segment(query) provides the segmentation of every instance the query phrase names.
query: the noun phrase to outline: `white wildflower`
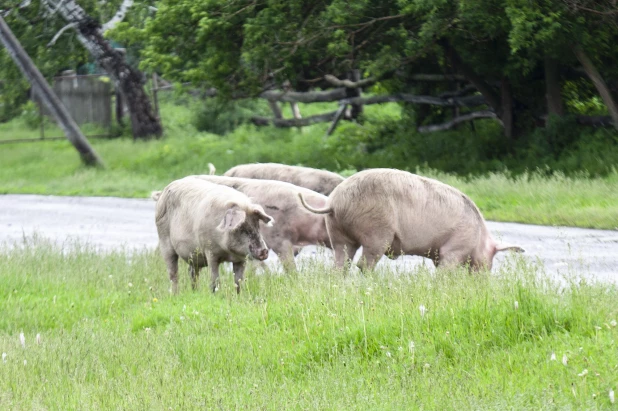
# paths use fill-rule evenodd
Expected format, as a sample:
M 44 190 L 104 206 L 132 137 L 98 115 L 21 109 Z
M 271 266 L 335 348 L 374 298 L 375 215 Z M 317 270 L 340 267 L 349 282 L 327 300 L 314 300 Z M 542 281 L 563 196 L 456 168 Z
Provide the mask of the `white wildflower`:
M 36 341 L 37 345 L 40 345 L 41 343 L 41 337 L 40 333 L 37 333 L 36 336 Z
M 585 369 L 580 373 L 578 375 L 579 377 L 583 377 L 587 375 L 588 374 L 588 370 L 586 369 Z
M 618 324 L 616 320 L 612 320 L 611 319 L 610 324 L 612 327 L 616 327 Z
M 556 356 L 554 352 L 553 351 L 550 357 L 550 361 L 556 361 Z
M 19 339 L 21 344 L 24 349 L 26 346 L 25 336 L 23 332 L 21 332 L 19 336 Z
M 430 364 L 429 363 L 425 363 L 423 367 L 424 369 L 428 369 L 430 368 Z
M 420 305 L 419 308 L 420 313 L 421 317 L 424 317 L 425 315 L 427 310 L 425 306 L 424 305 Z
M 180 320 L 183 321 L 185 320 L 185 317 L 184 316 L 180 316 Z
M 2 355 L 2 361 L 4 362 L 8 361 L 6 360 L 7 356 L 7 353 L 3 352 Z
M 128 284 L 128 287 L 133 287 L 133 285 L 130 281 Z
M 564 366 L 567 366 L 568 364 L 568 359 L 565 353 L 562 358 L 562 362 Z
M 23 362 L 25 367 L 27 364 L 27 360 L 23 360 L 25 361 Z
M 610 389 L 609 394 L 610 403 L 614 404 L 615 400 L 615 397 L 613 389 Z
M 518 301 L 514 301 L 514 309 L 517 310 L 518 310 L 519 306 Z
M 392 356 L 392 354 L 388 351 L 386 351 L 386 356 L 389 358 L 393 357 Z
M 415 345 L 413 341 L 410 341 L 408 347 L 410 352 L 413 352 L 415 348 Z
M 111 275 L 111 274 L 107 277 L 111 279 L 114 277 Z

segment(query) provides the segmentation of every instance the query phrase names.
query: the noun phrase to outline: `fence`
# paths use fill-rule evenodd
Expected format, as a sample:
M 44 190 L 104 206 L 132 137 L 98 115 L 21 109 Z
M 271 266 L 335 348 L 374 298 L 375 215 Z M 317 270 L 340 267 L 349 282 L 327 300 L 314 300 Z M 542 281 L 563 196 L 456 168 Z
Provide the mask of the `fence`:
M 109 78 L 101 75 L 76 75 L 69 72 L 62 76 L 55 77 L 52 88 L 62 103 L 67 109 L 76 123 L 80 126 L 87 124 L 93 124 L 103 128 L 107 132 L 87 135 L 87 138 L 110 137 L 113 119 L 112 112 L 112 98 L 114 94 L 113 86 Z M 0 144 L 5 143 L 67 139 L 63 136 L 45 136 L 45 117 L 50 115 L 46 108 L 42 105 L 33 88 L 31 99 L 38 105 L 40 125 L 38 138 L 25 138 L 0 140 Z

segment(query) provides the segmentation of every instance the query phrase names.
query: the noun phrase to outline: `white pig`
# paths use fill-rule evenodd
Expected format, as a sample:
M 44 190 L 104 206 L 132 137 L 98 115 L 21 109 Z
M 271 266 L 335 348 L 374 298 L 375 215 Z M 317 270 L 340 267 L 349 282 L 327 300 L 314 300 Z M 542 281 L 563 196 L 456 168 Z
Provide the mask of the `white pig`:
M 295 166 L 273 163 L 257 163 L 234 166 L 223 175 L 231 177 L 238 177 L 256 179 L 274 180 L 286 182 L 314 191 L 327 196 L 332 192 L 334 188 L 342 182 L 344 178 L 337 174 L 332 172 L 306 167 Z
M 393 258 L 403 254 L 430 257 L 437 266 L 470 264 L 470 269 L 477 270 L 483 267 L 491 269 L 493 258 L 497 252 L 508 250 L 523 252 L 523 248 L 499 244 L 492 237 L 479 210 L 470 198 L 455 188 L 435 180 L 394 169 L 372 169 L 360 172 L 348 178 L 330 194 L 327 208 L 316 209 L 305 203 L 301 194 L 301 200 L 306 208 L 315 213 L 326 214 L 326 222 L 338 267 L 343 267 L 346 260 L 353 258 L 359 247 L 363 247 L 362 257 L 358 264 L 361 269 L 372 269 L 384 253 Z
M 214 293 L 218 285 L 219 273 L 219 264 L 223 262 L 232 262 L 237 292 L 240 292 L 240 283 L 243 278 L 246 256 L 264 261 L 268 256 L 268 249 L 260 233 L 259 221 L 272 225 L 274 219 L 267 214 L 261 206 L 252 202 L 247 196 L 231 188 L 192 177 L 187 177 L 170 183 L 162 192 L 153 192 L 152 196 L 156 202 L 156 224 L 159 237 L 159 248 L 167 266 L 173 292 L 177 294 L 178 272 L 178 256 L 188 263 L 193 288 L 196 288 L 200 269 L 205 266 L 209 266 L 211 271 L 211 288 Z
M 261 232 L 269 248 L 277 254 L 286 269 L 293 269 L 295 250 L 307 245 L 321 245 L 330 247 L 324 216 L 312 213 L 305 209 L 298 201 L 298 193 L 302 193 L 306 201 L 314 207 L 322 207 L 326 205 L 328 197 L 304 188 L 280 181 L 268 180 L 260 180 L 232 177 L 205 175 L 196 175 L 194 177 L 233 188 L 248 196 L 251 200 L 260 205 L 278 222 L 273 228 L 263 228 Z

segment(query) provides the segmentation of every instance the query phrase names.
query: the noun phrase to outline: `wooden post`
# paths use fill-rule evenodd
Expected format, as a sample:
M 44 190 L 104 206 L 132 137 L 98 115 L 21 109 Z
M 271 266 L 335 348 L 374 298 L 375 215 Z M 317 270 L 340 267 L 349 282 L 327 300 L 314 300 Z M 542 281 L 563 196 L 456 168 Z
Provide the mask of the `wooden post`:
M 90 145 L 88 141 L 79 128 L 66 109 L 59 100 L 45 79 L 29 57 L 4 20 L 0 15 L 0 40 L 4 45 L 13 60 L 40 96 L 41 100 L 63 130 L 67 138 L 77 150 L 82 160 L 86 165 L 95 166 L 103 166 L 102 161 Z
M 352 119 L 357 120 L 362 113 L 363 112 L 363 108 L 362 104 L 352 104 L 349 116 Z M 346 89 L 346 98 L 361 97 L 362 91 L 360 87 L 351 89 L 349 88 Z M 353 69 L 348 75 L 349 79 L 354 82 L 357 82 L 361 80 L 361 74 L 359 69 Z
M 273 113 L 274 118 L 277 119 L 282 119 L 283 117 L 281 109 L 279 106 L 277 101 L 273 100 L 268 100 L 268 103 Z

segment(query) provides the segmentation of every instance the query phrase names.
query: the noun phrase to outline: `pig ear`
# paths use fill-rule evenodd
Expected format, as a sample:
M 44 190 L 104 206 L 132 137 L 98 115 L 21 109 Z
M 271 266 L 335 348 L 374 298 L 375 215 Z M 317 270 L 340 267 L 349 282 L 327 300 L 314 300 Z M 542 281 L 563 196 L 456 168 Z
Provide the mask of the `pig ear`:
M 227 209 L 223 219 L 217 228 L 221 231 L 230 231 L 236 228 L 245 221 L 246 216 L 246 212 L 235 205 Z
M 258 218 L 265 223 L 268 227 L 272 227 L 274 223 L 274 219 L 270 216 L 265 213 L 261 207 L 255 207 L 254 211 Z

